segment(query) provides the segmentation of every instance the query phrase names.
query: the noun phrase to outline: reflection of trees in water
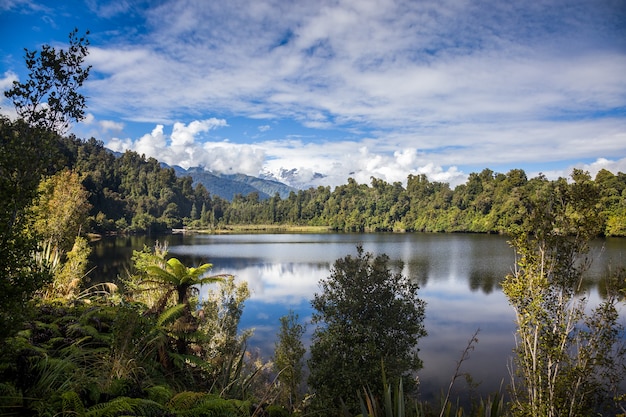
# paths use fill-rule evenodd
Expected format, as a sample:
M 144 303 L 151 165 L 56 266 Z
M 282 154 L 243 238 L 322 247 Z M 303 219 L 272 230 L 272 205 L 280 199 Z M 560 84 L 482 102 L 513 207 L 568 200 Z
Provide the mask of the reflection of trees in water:
M 472 292 L 475 292 L 480 289 L 486 294 L 489 294 L 493 292 L 495 286 L 499 284 L 503 277 L 488 272 L 484 270 L 475 270 L 477 269 L 471 271 L 468 280 L 469 287 Z
M 168 246 L 182 243 L 182 235 L 171 235 L 158 237 L 154 237 L 139 235 L 132 235 L 121 237 L 106 237 L 96 241 L 91 244 L 92 252 L 89 257 L 90 265 L 94 270 L 88 275 L 92 284 L 103 282 L 118 282 L 120 277 L 126 277 L 132 266 L 131 258 L 134 250 L 141 250 L 144 245 L 150 248 L 154 247 L 157 240 L 162 243 L 167 242 Z
M 613 268 L 609 264 L 606 268 L 602 276 L 598 281 L 597 286 L 599 295 L 602 299 L 606 299 L 610 295 L 616 295 L 620 301 L 624 301 L 626 298 L 626 267 Z
M 427 284 L 430 271 L 430 263 L 427 257 L 414 257 L 410 259 L 407 265 L 407 271 L 406 276 L 413 281 L 418 283 L 419 287 L 423 287 Z

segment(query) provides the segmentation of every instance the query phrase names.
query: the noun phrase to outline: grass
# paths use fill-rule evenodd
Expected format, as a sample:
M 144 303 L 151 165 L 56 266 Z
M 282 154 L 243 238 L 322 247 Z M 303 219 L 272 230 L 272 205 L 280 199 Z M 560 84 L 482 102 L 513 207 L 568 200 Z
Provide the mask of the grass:
M 188 233 L 226 234 L 269 232 L 287 232 L 310 233 L 325 233 L 333 231 L 329 226 L 318 226 L 296 225 L 261 224 L 244 224 L 242 225 L 230 225 L 217 229 L 202 229 L 195 230 L 187 229 Z

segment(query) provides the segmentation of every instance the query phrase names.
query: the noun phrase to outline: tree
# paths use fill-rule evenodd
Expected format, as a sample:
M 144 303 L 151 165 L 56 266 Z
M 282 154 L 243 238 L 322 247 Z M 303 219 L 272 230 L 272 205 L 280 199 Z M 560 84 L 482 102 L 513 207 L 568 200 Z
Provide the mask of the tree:
M 82 64 L 87 51 L 87 41 L 83 38 L 77 39 L 75 30 L 70 36 L 70 50 L 57 52 L 52 47 L 44 46 L 39 54 L 35 51 L 26 51 L 26 64 L 29 70 L 29 79 L 24 83 L 14 82 L 13 88 L 5 92 L 5 96 L 12 99 L 20 118 L 13 122 L 4 117 L 0 117 L 0 319 L 0 337 L 8 335 L 21 321 L 25 312 L 24 303 L 51 278 L 49 272 L 38 268 L 32 255 L 37 249 L 39 238 L 31 233 L 32 219 L 28 210 L 36 196 L 39 181 L 53 164 L 58 137 L 55 132 L 67 125 L 67 120 L 83 118 L 84 98 L 75 91 L 87 77 L 89 68 L 83 69 Z M 48 99 L 44 107 L 43 99 Z
M 502 285 L 503 290 L 515 312 L 517 325 L 515 370 L 512 387 L 513 411 L 518 416 L 569 416 L 592 415 L 617 396 L 615 392 L 624 376 L 624 351 L 619 345 L 620 326 L 616 307 L 618 299 L 615 291 L 590 312 L 587 308 L 587 298 L 580 291 L 584 274 L 588 267 L 588 242 L 601 231 L 602 222 L 599 216 L 599 191 L 587 173 L 575 169 L 572 175 L 574 182 L 569 185 L 564 178 L 554 182 L 545 182 L 528 201 L 528 212 L 524 224 L 511 229 L 512 243 L 517 255 L 517 264 L 513 273 L 507 276 Z
M 245 371 L 246 345 L 248 338 L 252 336 L 252 330 L 247 330 L 238 335 L 240 321 L 243 311 L 245 301 L 249 298 L 250 292 L 246 282 L 237 283 L 234 276 L 229 275 L 219 283 L 218 288 L 210 289 L 207 293 L 200 312 L 200 330 L 206 335 L 205 342 L 201 344 L 201 357 L 211 364 L 211 372 L 212 388 L 216 389 L 225 394 L 233 396 L 243 396 L 246 388 L 250 386 L 250 382 L 254 375 L 247 375 Z
M 31 297 L 33 293 L 51 279 L 49 272 L 38 268 L 32 255 L 38 249 L 38 238 L 32 234 L 32 218 L 29 214 L 29 207 L 37 195 L 38 183 L 48 164 L 51 146 L 54 136 L 49 132 L 34 129 L 21 120 L 13 122 L 0 116 L 0 339 L 8 335 L 21 323 L 26 311 L 25 304 Z
M 176 258 L 170 258 L 166 260 L 167 250 L 167 245 L 161 245 L 157 242 L 152 253 L 145 247 L 143 251 L 134 253 L 133 258 L 137 274 L 130 277 L 125 283 L 129 293 L 139 295 L 139 300 L 148 301 L 151 305 L 148 312 L 156 317 L 176 318 L 170 327 L 178 354 L 188 354 L 189 344 L 200 324 L 195 314 L 195 305 L 197 301 L 194 296 L 199 292 L 197 287 L 201 285 L 222 282 L 230 276 L 226 274 L 209 276 L 204 276 L 212 268 L 212 264 L 206 263 L 196 267 L 188 267 Z
M 274 363 L 275 369 L 278 373 L 278 380 L 283 388 L 280 395 L 280 400 L 291 412 L 300 403 L 300 388 L 303 377 L 303 358 L 306 351 L 301 339 L 305 331 L 305 326 L 298 322 L 298 315 L 291 310 L 288 315 L 282 316 L 280 320 L 281 327 L 275 347 L 274 358 Z
M 33 208 L 33 213 L 35 221 L 34 226 L 38 234 L 46 241 L 50 242 L 53 249 L 61 253 L 69 251 L 73 246 L 75 238 L 79 235 L 82 228 L 86 226 L 87 217 L 90 207 L 88 200 L 88 193 L 82 185 L 77 174 L 69 171 L 65 170 L 41 181 L 39 185 L 39 197 Z
M 171 258 L 166 261 L 164 266 L 158 265 L 151 265 L 146 268 L 148 276 L 143 282 L 147 284 L 154 284 L 165 287 L 166 292 L 159 304 L 165 305 L 172 293 L 176 293 L 176 304 L 180 304 L 189 305 L 192 292 L 198 290 L 193 286 L 218 282 L 228 277 L 228 275 L 204 276 L 212 267 L 212 264 L 205 263 L 197 267 L 187 267 L 181 261 L 176 258 Z
M 28 81 L 21 83 L 15 80 L 11 89 L 5 92 L 5 96 L 12 100 L 17 112 L 18 116 L 29 124 L 47 130 L 53 130 L 61 134 L 65 133 L 69 128 L 71 121 L 81 121 L 84 117 L 85 97 L 77 91 L 89 77 L 90 66 L 84 67 L 84 60 L 88 53 L 89 42 L 87 38 L 78 36 L 78 29 L 74 29 L 69 35 L 69 47 L 67 51 L 62 49 L 58 51 L 49 45 L 43 45 L 41 51 L 25 49 L 25 59 L 29 74 Z
M 341 400 L 353 410 L 357 411 L 357 392 L 368 386 L 377 394 L 381 394 L 383 376 L 390 381 L 403 378 L 406 387 L 411 385 L 410 374 L 421 367 L 421 361 L 418 356 L 417 341 L 427 334 L 423 326 L 425 303 L 418 296 L 419 286 L 400 273 L 393 273 L 389 268 L 389 257 L 383 254 L 375 257 L 370 253 L 365 253 L 359 244 L 356 258 L 349 255 L 335 262 L 330 276 L 320 283 L 323 292 L 315 295 L 312 304 L 314 308 L 313 323 L 318 325 L 314 332 L 309 363 L 310 373 L 309 384 L 314 389 L 317 401 L 328 408 L 339 408 Z

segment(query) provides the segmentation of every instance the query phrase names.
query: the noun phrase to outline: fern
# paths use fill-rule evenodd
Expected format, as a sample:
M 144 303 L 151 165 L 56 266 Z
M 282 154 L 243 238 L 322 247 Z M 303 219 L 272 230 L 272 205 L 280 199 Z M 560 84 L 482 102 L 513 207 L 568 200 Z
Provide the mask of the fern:
M 99 334 L 98 330 L 91 326 L 80 323 L 76 323 L 68 326 L 67 332 L 70 337 L 80 337 L 89 336 L 93 338 L 98 338 Z
M 168 411 L 161 405 L 151 400 L 123 397 L 118 397 L 108 402 L 96 405 L 88 409 L 84 417 L 116 417 L 121 415 L 128 416 L 153 416 L 155 417 L 168 415 Z
M 167 406 L 172 409 L 179 410 L 188 410 L 192 408 L 208 395 L 207 394 L 196 392 L 185 391 L 176 395 L 168 402 Z
M 61 396 L 62 402 L 63 416 L 69 415 L 81 417 L 85 417 L 85 410 L 83 404 L 80 399 L 77 393 L 73 391 L 66 391 Z
M 161 314 L 159 316 L 157 320 L 157 326 L 163 326 L 173 322 L 183 314 L 185 309 L 187 306 L 184 304 L 178 304 L 172 307 L 171 307 L 166 310 Z
M 184 354 L 179 354 L 171 352 L 170 351 L 169 355 L 173 360 L 175 365 L 180 369 L 184 368 L 184 365 L 191 365 L 194 367 L 207 371 L 211 371 L 213 368 L 211 364 L 205 360 L 199 357 L 194 355 Z
M 148 398 L 149 399 L 158 403 L 164 405 L 173 398 L 173 393 L 170 387 L 160 385 L 147 388 L 144 391 Z
M 0 383 L 0 415 L 9 414 L 11 410 L 21 407 L 23 399 L 17 388 L 13 385 L 9 383 Z
M 176 395 L 168 402 L 167 407 L 178 416 L 217 416 L 249 416 L 249 411 L 251 406 L 249 402 L 236 400 L 227 400 L 216 395 L 197 392 L 185 391 Z

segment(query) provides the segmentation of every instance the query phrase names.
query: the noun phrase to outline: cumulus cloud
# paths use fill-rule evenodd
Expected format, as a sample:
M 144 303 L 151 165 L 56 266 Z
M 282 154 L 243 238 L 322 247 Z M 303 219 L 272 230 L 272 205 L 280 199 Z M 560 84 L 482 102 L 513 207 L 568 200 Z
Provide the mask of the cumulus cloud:
M 405 183 L 408 175 L 427 174 L 432 180 L 446 182 L 455 185 L 464 181 L 467 175 L 454 166 L 446 168 L 425 161 L 416 148 L 408 148 L 391 153 L 378 149 L 371 149 L 358 142 L 326 142 L 320 144 L 291 139 L 260 142 L 253 144 L 239 144 L 226 141 L 214 141 L 201 134 L 227 125 L 226 121 L 219 119 L 209 119 L 185 124 L 176 122 L 168 134 L 165 125 L 157 125 L 149 132 L 136 139 L 114 137 L 104 144 L 116 153 L 132 150 L 149 157 L 153 157 L 168 164 L 185 168 L 201 166 L 208 170 L 225 174 L 242 173 L 249 175 L 271 174 L 280 179 L 283 172 L 293 171 L 289 182 L 296 186 L 334 186 L 344 184 L 350 176 L 360 183 L 370 183 L 372 176 L 390 182 Z
M 104 120 L 99 122 L 100 127 L 105 131 L 116 132 L 122 131 L 124 127 L 124 123 L 112 121 L 113 120 Z
M 174 123 L 170 133 L 165 133 L 165 125 L 156 125 L 152 131 L 136 139 L 114 137 L 104 144 L 110 149 L 119 152 L 131 150 L 149 157 L 153 157 L 170 165 L 176 165 L 186 168 L 202 166 L 206 169 L 223 173 L 244 173 L 250 175 L 258 175 L 261 170 L 265 157 L 264 151 L 256 146 L 244 144 L 232 144 L 224 141 L 215 143 L 203 135 L 211 130 L 226 126 L 226 121 L 222 119 L 211 118 L 192 122 L 188 124 L 178 122 Z
M 590 174 L 593 179 L 596 176 L 598 172 L 604 169 L 616 174 L 620 172 L 625 173 L 626 171 L 626 158 L 615 159 L 599 158 L 594 161 L 589 163 L 579 163 L 568 166 L 561 170 L 552 170 L 543 174 L 550 179 L 555 179 L 560 177 L 569 179 L 573 170 L 576 169 L 580 169 Z

